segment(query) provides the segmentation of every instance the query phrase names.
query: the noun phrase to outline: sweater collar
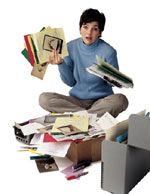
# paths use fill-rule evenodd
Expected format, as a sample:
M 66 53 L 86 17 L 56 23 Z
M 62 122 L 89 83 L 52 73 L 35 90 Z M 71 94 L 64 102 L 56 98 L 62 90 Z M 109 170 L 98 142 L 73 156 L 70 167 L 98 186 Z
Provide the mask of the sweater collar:
M 95 46 L 96 48 L 98 44 L 100 39 L 98 37 L 95 42 L 89 45 L 84 44 L 83 40 L 82 39 L 81 37 L 79 43 L 79 44 L 82 50 L 91 51 L 95 49 Z

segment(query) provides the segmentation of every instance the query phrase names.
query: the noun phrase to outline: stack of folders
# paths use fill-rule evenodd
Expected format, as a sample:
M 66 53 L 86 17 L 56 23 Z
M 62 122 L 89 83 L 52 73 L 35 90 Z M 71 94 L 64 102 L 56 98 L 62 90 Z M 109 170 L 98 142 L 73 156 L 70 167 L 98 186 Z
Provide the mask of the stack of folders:
M 25 43 L 25 47 L 21 52 L 24 56 L 31 64 L 33 67 L 33 71 L 32 69 L 31 75 L 35 76 L 41 79 L 43 79 L 44 75 L 48 65 L 50 52 L 51 52 L 55 49 L 60 55 L 62 58 L 68 55 L 68 53 L 65 39 L 64 32 L 62 28 L 52 28 L 48 26 L 49 27 L 45 27 L 41 31 L 36 33 L 30 34 L 24 36 Z
M 118 87 L 123 88 L 121 87 L 129 88 L 133 88 L 133 80 L 129 77 L 122 73 L 117 69 L 115 68 L 111 65 L 102 60 L 100 57 L 96 56 L 96 60 L 97 62 L 91 66 L 87 68 L 87 70 L 88 72 L 93 74 L 102 78 L 111 84 Z

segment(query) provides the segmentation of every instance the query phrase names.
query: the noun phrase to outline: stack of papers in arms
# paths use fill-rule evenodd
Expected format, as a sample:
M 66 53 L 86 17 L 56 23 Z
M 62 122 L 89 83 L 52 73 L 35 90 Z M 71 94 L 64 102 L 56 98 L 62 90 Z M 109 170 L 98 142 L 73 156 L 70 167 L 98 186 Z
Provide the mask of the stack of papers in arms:
M 91 67 L 86 68 L 86 70 L 90 73 L 100 77 L 107 81 L 113 85 L 118 87 L 133 88 L 133 83 L 132 79 L 121 72 L 117 69 L 115 68 L 111 65 L 102 60 L 100 57 L 96 56 L 97 63 L 90 66 Z

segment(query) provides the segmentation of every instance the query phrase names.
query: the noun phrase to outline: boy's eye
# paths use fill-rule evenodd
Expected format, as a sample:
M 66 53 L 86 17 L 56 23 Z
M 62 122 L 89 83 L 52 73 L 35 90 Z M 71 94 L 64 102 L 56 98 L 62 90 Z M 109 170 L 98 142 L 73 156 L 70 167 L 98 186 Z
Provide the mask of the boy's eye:
M 92 30 L 97 31 L 98 31 L 98 28 L 96 27 Z
M 94 27 L 90 29 L 93 31 L 98 31 L 100 29 L 98 27 Z M 88 30 L 90 27 L 86 25 L 83 25 L 83 28 L 86 30 Z
M 88 26 L 87 25 L 83 25 L 83 26 L 84 29 L 88 29 Z

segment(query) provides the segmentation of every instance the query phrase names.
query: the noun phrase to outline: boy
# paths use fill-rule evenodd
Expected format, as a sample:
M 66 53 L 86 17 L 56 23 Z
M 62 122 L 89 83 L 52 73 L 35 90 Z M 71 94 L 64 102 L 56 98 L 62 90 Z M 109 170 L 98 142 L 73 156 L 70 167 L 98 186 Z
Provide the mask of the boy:
M 76 39 L 71 41 L 67 44 L 68 48 L 69 55 L 63 59 L 59 56 L 56 50 L 50 53 L 50 64 L 58 64 L 58 67 L 62 81 L 66 84 L 72 88 L 69 93 L 69 96 L 49 92 L 41 94 L 39 98 L 39 103 L 41 107 L 50 112 L 57 112 L 61 113 L 66 112 L 73 112 L 82 110 L 86 110 L 90 113 L 96 113 L 100 118 L 105 112 L 109 112 L 112 116 L 117 117 L 119 113 L 127 109 L 128 101 L 126 97 L 122 94 L 114 94 L 111 85 L 107 82 L 100 78 L 87 72 L 86 68 L 92 65 L 96 60 L 96 55 L 100 56 L 103 60 L 112 65 L 118 69 L 117 53 L 115 49 L 103 40 L 100 38 L 104 29 L 105 23 L 105 18 L 104 14 L 95 9 L 90 8 L 84 11 L 81 16 L 79 24 L 80 30 L 81 38 Z

